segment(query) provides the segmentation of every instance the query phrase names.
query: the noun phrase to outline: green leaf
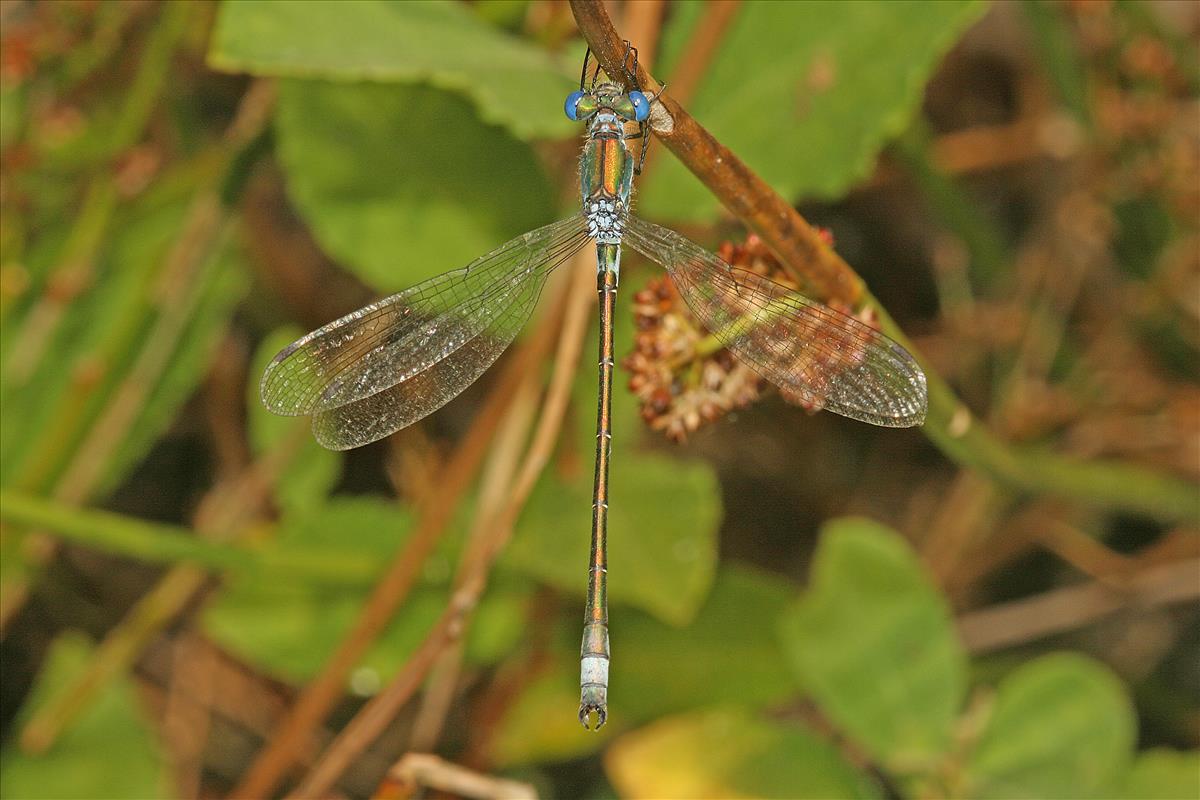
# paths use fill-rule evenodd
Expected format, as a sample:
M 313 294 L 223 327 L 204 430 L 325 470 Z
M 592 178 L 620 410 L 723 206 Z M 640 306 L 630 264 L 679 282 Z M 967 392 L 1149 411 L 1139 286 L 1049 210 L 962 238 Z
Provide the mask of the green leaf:
M 390 292 L 466 264 L 495 249 L 509 239 L 550 221 L 552 192 L 530 148 L 498 128 L 480 122 L 464 99 L 430 87 L 332 83 L 317 81 L 283 80 L 276 115 L 279 157 L 286 172 L 289 194 L 327 252 L 378 290 Z
M 391 2 L 363 0 L 348 3 L 331 0 L 244 0 L 222 3 L 208 58 L 210 64 L 219 69 L 274 76 L 429 84 L 468 96 L 485 122 L 504 126 L 520 138 L 567 136 L 574 127 L 561 111 L 562 98 L 574 88 L 573 67 L 568 69 L 537 46 L 502 33 L 472 14 L 464 4 L 448 2 Z
M 865 519 L 843 519 L 826 525 L 815 558 L 809 591 L 786 613 L 782 629 L 785 647 L 800 680 L 826 714 L 885 766 L 896 772 L 925 769 L 946 751 L 966 687 L 965 655 L 955 636 L 950 610 L 929 579 L 906 541 L 890 529 Z
M 720 518 L 719 487 L 708 465 L 685 462 L 636 444 L 645 429 L 637 413 L 636 400 L 617 377 L 613 391 L 613 429 L 608 536 L 608 583 L 610 603 L 636 605 L 669 624 L 686 625 L 699 609 L 715 575 L 717 526 Z M 586 592 L 593 482 L 592 457 L 596 441 L 594 413 L 597 382 L 595 369 L 581 369 L 575 387 L 575 454 L 569 472 L 555 473 L 553 467 L 543 475 L 518 523 L 516 534 L 501 563 L 580 596 Z M 620 303 L 614 324 L 617 354 L 629 351 L 625 338 L 634 330 L 631 303 Z M 596 353 L 595 337 L 585 351 Z
M 746 567 L 731 565 L 722 567 L 703 606 L 686 628 L 678 628 L 633 612 L 615 623 L 615 644 L 620 656 L 613 659 L 611 680 L 617 709 L 641 719 L 702 707 L 730 703 L 758 706 L 779 702 L 795 693 L 795 685 L 776 634 L 778 619 L 790 596 L 790 588 L 785 581 Z
M 740 709 L 716 709 L 665 719 L 619 738 L 609 749 L 605 761 L 606 773 L 623 797 L 726 797 L 859 798 L 882 797 L 881 791 L 869 777 L 850 766 L 835 748 L 801 727 L 758 718 Z
M 1194 800 L 1200 796 L 1200 751 L 1181 752 L 1159 748 L 1140 753 L 1125 782 L 1125 788 L 1121 795 L 1126 800 Z
M 633 452 L 620 452 L 614 446 L 614 473 L 610 481 L 611 496 L 608 532 L 608 583 L 610 603 L 635 605 L 672 624 L 685 625 L 697 611 L 711 583 L 716 558 L 715 527 L 718 520 L 716 483 L 707 467 L 685 465 L 662 456 Z M 591 478 L 577 476 L 568 482 L 552 477 L 541 480 L 519 522 L 518 532 L 503 559 L 503 565 L 524 572 L 562 590 L 582 597 L 586 590 L 590 534 Z M 622 424 L 639 424 L 634 416 L 622 417 Z
M 879 150 L 905 127 L 920 105 L 923 87 L 942 55 L 986 6 L 973 2 L 785 2 L 743 2 L 693 97 L 687 104 L 691 114 L 785 197 L 836 197 L 869 173 Z M 678 161 L 661 153 L 642 188 L 639 207 L 647 216 L 694 220 L 711 218 L 718 210 L 717 201 Z M 702 4 L 677 4 L 669 21 L 660 74 L 667 76 L 704 11 Z
M 234 573 L 204 617 L 208 632 L 224 645 L 282 679 L 300 682 L 314 677 L 357 617 L 370 590 L 323 586 L 281 579 L 276 575 Z M 275 545 L 281 549 L 338 545 L 346 554 L 375 555 L 382 570 L 410 533 L 411 516 L 396 504 L 372 497 L 336 498 L 321 506 L 289 514 L 282 520 Z M 424 638 L 446 606 L 454 557 L 454 542 L 447 542 L 426 562 L 423 579 L 397 613 L 388 628 L 359 666 L 380 675 L 393 675 Z M 524 593 L 498 581 L 484 596 L 477 612 L 489 626 L 472 625 L 468 640 L 468 657 L 475 663 L 494 660 L 509 649 L 521 634 L 518 623 Z
M 314 509 L 324 501 L 340 475 L 342 462 L 342 454 L 322 448 L 308 432 L 310 425 L 308 418 L 299 419 L 271 414 L 262 403 L 259 393 L 259 381 L 269 362 L 279 351 L 302 335 L 299 329 L 291 327 L 275 331 L 263 340 L 254 357 L 247 389 L 247 422 L 250 442 L 256 456 L 260 456 L 292 437 L 301 436 L 302 443 L 275 481 L 275 494 L 282 508 L 289 512 L 298 513 Z
M 168 797 L 166 773 L 155 739 L 139 713 L 131 681 L 127 677 L 109 682 L 76 721 L 59 738 L 49 751 L 39 756 L 29 756 L 9 747 L 0 762 L 0 796 L 24 800 L 50 800 Z M 66 634 L 55 640 L 26 708 L 33 709 L 57 694 L 82 671 L 92 654 L 92 647 L 81 635 Z
M 1128 766 L 1135 733 L 1135 715 L 1122 684 L 1107 668 L 1088 658 L 1069 653 L 1052 654 L 1025 664 L 1000 682 L 990 719 L 966 766 L 966 795 L 981 798 L 1064 798 L 1109 797 Z

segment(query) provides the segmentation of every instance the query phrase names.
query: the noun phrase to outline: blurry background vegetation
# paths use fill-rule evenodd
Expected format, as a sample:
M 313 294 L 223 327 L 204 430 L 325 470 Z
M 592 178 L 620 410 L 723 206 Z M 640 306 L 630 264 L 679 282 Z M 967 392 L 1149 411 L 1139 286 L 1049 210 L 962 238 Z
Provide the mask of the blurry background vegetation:
M 672 445 L 642 426 L 631 394 L 617 390 L 610 561 L 614 661 L 610 723 L 598 736 L 577 726 L 577 664 L 587 548 L 595 376 L 588 343 L 566 423 L 464 636 L 380 738 L 359 753 L 335 792 L 370 796 L 394 761 L 413 748 L 562 797 L 1197 797 L 1200 793 L 1200 498 L 1200 127 L 1194 2 L 649 2 L 610 3 L 620 31 L 637 30 L 643 60 L 695 117 L 818 224 L 995 439 L 985 459 L 950 426 L 895 432 L 799 410 L 773 395 Z M 444 410 L 388 440 L 341 455 L 319 449 L 301 420 L 270 418 L 256 400 L 262 365 L 285 342 L 368 301 L 459 265 L 573 208 L 579 129 L 560 114 L 584 51 L 568 6 L 557 2 L 22 2 L 0 4 L 0 258 L 2 654 L 0 793 L 5 797 L 221 797 L 238 784 L 303 684 L 316 677 L 423 516 L 511 356 Z M 456 503 L 446 534 L 419 567 L 419 583 L 346 680 L 345 693 L 300 759 L 303 765 L 402 667 L 447 606 L 466 532 L 511 474 L 501 466 L 538 404 L 550 358 L 512 402 L 478 479 Z M 745 232 L 663 148 L 652 144 L 638 211 L 713 247 Z M 631 256 L 622 285 L 617 350 L 632 350 L 631 296 L 656 272 Z M 552 285 L 531 328 L 551 324 L 564 295 Z M 1045 484 L 1013 477 L 1032 462 L 1054 466 Z

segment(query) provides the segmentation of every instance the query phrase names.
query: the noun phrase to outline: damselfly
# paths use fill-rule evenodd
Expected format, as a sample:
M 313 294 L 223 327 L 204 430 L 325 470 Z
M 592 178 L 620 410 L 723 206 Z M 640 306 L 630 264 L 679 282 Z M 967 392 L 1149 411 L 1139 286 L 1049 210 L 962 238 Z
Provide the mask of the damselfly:
M 648 97 L 636 86 L 636 51 L 629 47 L 625 71 L 628 90 L 608 81 L 597 84 L 598 66 L 586 88 L 587 56 L 578 89 L 566 98 L 565 115 L 588 125 L 580 168 L 582 212 L 516 238 L 465 267 L 431 279 L 332 322 L 283 349 L 268 366 L 261 383 L 261 398 L 269 410 L 282 415 L 311 415 L 316 440 L 330 449 L 349 449 L 383 438 L 439 409 L 479 377 L 509 345 L 529 317 L 548 275 L 590 242 L 595 242 L 599 304 L 599 391 L 590 566 L 581 659 L 580 720 L 586 728 L 594 711 L 598 729 L 605 721 L 610 656 L 606 595 L 606 547 L 613 369 L 613 315 L 623 242 L 666 269 L 692 313 L 738 358 L 768 380 L 811 405 L 879 426 L 904 427 L 922 424 L 926 410 L 925 374 L 905 349 L 875 329 L 752 272 L 737 269 L 678 234 L 630 214 L 633 178 L 646 154 L 647 121 L 657 96 Z M 642 137 L 639 155 L 631 151 L 630 141 Z

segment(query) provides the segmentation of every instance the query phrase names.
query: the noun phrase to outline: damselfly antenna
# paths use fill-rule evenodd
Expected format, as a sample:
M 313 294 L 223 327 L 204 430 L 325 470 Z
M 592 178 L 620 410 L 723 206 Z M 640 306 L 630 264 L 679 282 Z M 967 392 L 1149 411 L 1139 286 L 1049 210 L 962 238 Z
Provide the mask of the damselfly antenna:
M 589 45 L 585 52 L 585 56 L 581 73 L 579 88 L 581 92 L 584 90 L 586 79 L 587 71 L 591 53 Z M 590 85 L 590 89 L 594 91 L 595 89 L 601 67 L 597 60 L 592 76 Z

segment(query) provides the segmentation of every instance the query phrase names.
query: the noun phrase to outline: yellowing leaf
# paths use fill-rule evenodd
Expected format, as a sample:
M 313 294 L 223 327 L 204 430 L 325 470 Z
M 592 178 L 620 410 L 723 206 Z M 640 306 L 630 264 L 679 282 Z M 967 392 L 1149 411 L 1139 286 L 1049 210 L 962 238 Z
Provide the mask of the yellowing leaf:
M 619 738 L 608 750 L 605 761 L 608 776 L 623 798 L 796 798 L 864 798 L 881 796 L 877 785 L 847 764 L 835 748 L 801 727 L 759 718 L 744 711 L 730 708 L 669 717 Z

